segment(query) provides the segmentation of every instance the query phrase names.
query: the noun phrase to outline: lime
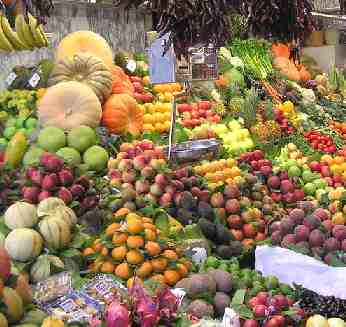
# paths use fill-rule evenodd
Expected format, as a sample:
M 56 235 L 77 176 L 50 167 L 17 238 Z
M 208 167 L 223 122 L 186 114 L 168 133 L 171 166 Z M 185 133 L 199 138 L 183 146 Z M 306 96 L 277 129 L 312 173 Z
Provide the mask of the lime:
M 5 126 L 8 127 L 14 127 L 16 124 L 16 119 L 14 118 L 9 118 L 6 122 Z
M 17 128 L 21 128 L 25 126 L 24 125 L 26 118 L 24 117 L 20 117 L 16 119 L 16 126 Z
M 210 256 L 206 259 L 205 263 L 205 267 L 208 268 L 218 268 L 219 264 L 219 260 L 215 257 L 214 256 Z
M 88 126 L 79 126 L 77 127 L 72 129 L 69 133 L 67 138 L 68 146 L 72 147 L 82 153 L 83 152 L 87 150 L 89 148 L 96 144 L 97 137 L 95 131 L 91 128 Z
M 16 132 L 16 127 L 12 126 L 13 127 L 6 127 L 4 131 L 3 132 L 3 136 L 8 140 L 9 140 L 13 137 Z
M 66 142 L 66 138 L 65 134 L 63 130 L 59 128 L 51 126 L 48 126 L 41 130 L 39 135 L 38 138 L 38 145 L 43 149 L 50 152 L 55 152 L 59 150 L 61 148 L 65 146 Z
M 31 138 L 30 137 L 35 130 L 35 128 L 28 128 L 25 130 L 25 134 L 27 138 Z
M 64 159 L 65 162 L 70 165 L 75 166 L 79 165 L 81 162 L 81 156 L 79 152 L 73 148 L 69 147 L 63 147 L 56 152 L 57 155 Z
M 33 117 L 29 118 L 25 121 L 25 127 L 28 129 L 32 129 L 36 128 L 37 124 L 37 119 L 35 118 L 31 118 Z
M 226 271 L 227 273 L 228 269 L 229 269 L 227 264 L 225 263 L 221 263 L 218 268 L 220 270 Z
M 93 171 L 99 172 L 106 168 L 109 157 L 108 153 L 105 149 L 100 146 L 94 145 L 86 150 L 83 155 L 83 159 L 84 163 L 88 166 L 88 170 Z

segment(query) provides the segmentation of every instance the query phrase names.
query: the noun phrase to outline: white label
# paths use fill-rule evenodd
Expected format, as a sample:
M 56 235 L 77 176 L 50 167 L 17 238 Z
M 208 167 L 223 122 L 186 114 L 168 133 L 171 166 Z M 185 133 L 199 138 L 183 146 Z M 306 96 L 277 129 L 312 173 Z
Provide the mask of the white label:
M 240 323 L 239 316 L 232 308 L 226 308 L 225 311 L 223 318 L 222 325 L 224 327 L 240 327 Z
M 5 82 L 8 85 L 6 86 L 11 86 L 12 82 L 13 83 L 17 76 L 14 72 L 11 72 L 6 79 Z
M 126 67 L 129 71 L 133 73 L 136 69 L 136 65 L 137 66 L 135 61 L 133 60 L 129 60 Z
M 178 306 L 180 306 L 184 297 L 185 297 L 186 293 L 186 291 L 184 289 L 180 288 L 174 288 L 173 290 L 172 288 L 172 292 L 178 299 Z
M 200 264 L 204 262 L 207 258 L 207 252 L 205 248 L 197 247 L 195 248 L 193 248 L 192 251 L 193 253 L 191 258 L 195 263 Z
M 29 85 L 32 87 L 36 87 L 38 84 L 40 80 L 41 79 L 39 74 L 35 73 L 31 78 L 29 81 Z

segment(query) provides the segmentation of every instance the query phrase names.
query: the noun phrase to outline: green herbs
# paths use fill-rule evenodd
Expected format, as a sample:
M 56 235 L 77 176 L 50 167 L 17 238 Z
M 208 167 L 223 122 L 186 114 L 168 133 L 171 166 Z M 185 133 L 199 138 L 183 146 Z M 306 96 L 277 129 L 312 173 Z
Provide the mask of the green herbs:
M 253 39 L 239 41 L 235 41 L 231 47 L 232 54 L 242 59 L 248 72 L 252 75 L 252 77 L 258 80 L 265 80 L 273 73 L 273 69 L 269 52 L 269 45 L 266 41 Z

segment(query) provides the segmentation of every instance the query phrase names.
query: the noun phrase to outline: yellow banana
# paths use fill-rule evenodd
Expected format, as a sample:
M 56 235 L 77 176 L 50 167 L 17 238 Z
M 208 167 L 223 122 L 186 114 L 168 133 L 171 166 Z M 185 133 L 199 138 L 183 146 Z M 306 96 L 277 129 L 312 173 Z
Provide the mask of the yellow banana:
M 35 46 L 35 42 L 31 33 L 30 28 L 22 14 L 16 16 L 15 23 L 16 33 L 17 31 L 18 36 L 23 43 L 30 49 L 34 48 Z
M 38 30 L 38 26 L 37 19 L 34 17 L 29 13 L 28 12 L 29 27 L 34 40 L 36 46 L 39 47 L 43 47 L 45 46 L 45 42 L 42 35 L 41 34 L 39 28 Z
M 8 39 L 7 38 L 2 28 L 1 24 L 0 23 L 0 49 L 6 51 L 13 51 L 14 49 L 12 45 Z
M 48 47 L 49 43 L 49 42 L 44 31 L 43 26 L 41 23 L 37 28 L 41 35 L 43 39 L 44 45 L 42 46 L 47 47 Z
M 7 18 L 3 15 L 0 15 L 0 24 L 3 31 L 9 42 L 10 42 L 14 49 L 18 50 L 22 50 L 26 49 L 26 47 L 23 42 L 19 39 L 16 32 L 12 30 Z

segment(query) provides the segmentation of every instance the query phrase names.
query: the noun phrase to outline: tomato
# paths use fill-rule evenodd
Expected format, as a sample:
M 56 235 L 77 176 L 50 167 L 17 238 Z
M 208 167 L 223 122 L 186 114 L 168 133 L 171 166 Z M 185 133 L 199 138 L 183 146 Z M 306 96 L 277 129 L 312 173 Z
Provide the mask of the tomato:
M 211 118 L 212 120 L 212 122 L 217 123 L 218 123 L 222 120 L 221 119 L 219 115 L 216 115 Z
M 200 117 L 206 117 L 206 111 L 200 109 L 198 112 Z
M 199 121 L 196 119 L 191 119 L 192 126 L 194 126 L 194 127 L 199 125 Z
M 186 112 L 190 112 L 192 108 L 191 107 L 189 104 L 185 103 L 183 104 L 178 104 L 177 106 L 179 114 L 180 113 Z
M 214 116 L 214 113 L 211 111 L 207 111 L 206 113 L 206 117 L 210 117 Z
M 332 145 L 328 147 L 328 152 L 331 152 L 332 153 L 336 151 L 336 147 L 333 143 Z
M 141 84 L 143 83 L 137 82 L 133 82 L 132 84 L 135 90 L 135 92 L 142 93 L 143 93 L 144 89 L 143 85 Z
M 209 101 L 202 101 L 198 102 L 198 109 L 206 110 L 210 110 L 212 106 L 211 102 Z
M 151 93 L 147 92 L 146 92 L 142 94 L 142 98 L 143 102 L 148 103 L 152 103 L 154 99 L 154 97 Z
M 198 119 L 199 117 L 199 112 L 197 111 L 192 111 L 191 116 L 193 119 Z
M 144 102 L 143 99 L 143 94 L 141 93 L 136 92 L 135 94 L 134 92 L 134 98 L 135 98 L 137 102 L 141 103 Z
M 182 121 L 183 126 L 187 128 L 193 127 L 193 124 L 191 119 L 186 119 Z

